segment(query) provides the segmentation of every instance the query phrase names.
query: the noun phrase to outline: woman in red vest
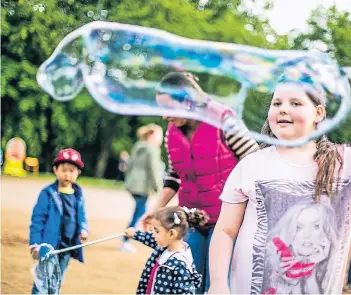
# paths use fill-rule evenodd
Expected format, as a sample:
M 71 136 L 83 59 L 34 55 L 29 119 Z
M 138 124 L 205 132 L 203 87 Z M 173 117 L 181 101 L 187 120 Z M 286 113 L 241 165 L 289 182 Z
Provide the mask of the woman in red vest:
M 193 120 L 173 117 L 164 117 L 169 123 L 165 143 L 169 157 L 169 163 L 168 174 L 165 179 L 164 186 L 154 207 L 142 217 L 141 221 L 144 226 L 149 215 L 159 208 L 166 206 L 173 197 L 178 193 L 179 205 L 189 208 L 197 208 L 205 211 L 211 216 L 207 226 L 197 228 L 189 233 L 186 240 L 192 251 L 197 271 L 203 275 L 202 286 L 197 290 L 197 294 L 202 294 L 208 290 L 209 286 L 208 256 L 210 240 L 221 209 L 221 202 L 219 198 L 226 180 L 238 161 L 248 154 L 258 149 L 257 143 L 248 136 L 248 130 L 243 131 L 233 126 L 225 132 L 208 124 Z M 197 83 L 198 79 L 190 73 L 174 72 L 166 75 L 161 81 L 156 97 L 157 103 L 163 106 L 189 108 L 203 104 L 212 114 L 216 113 L 225 125 L 230 118 L 231 110 L 224 106 L 210 99 Z M 170 92 L 166 90 L 175 88 L 176 92 Z

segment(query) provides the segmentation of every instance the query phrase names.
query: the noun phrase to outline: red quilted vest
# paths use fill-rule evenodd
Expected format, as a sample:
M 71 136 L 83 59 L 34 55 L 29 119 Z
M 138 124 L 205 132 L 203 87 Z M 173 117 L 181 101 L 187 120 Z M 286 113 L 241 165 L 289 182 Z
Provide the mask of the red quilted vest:
M 230 173 L 237 164 L 237 160 L 234 154 L 225 143 L 222 131 L 205 123 L 201 123 L 195 132 L 191 141 L 173 124 L 169 122 L 168 129 L 168 151 L 174 169 L 180 177 L 181 183 L 178 193 L 179 197 L 179 205 L 194 208 L 202 209 L 210 215 L 210 219 L 209 224 L 215 224 L 218 219 L 221 207 L 221 202 L 219 198 L 226 180 Z M 223 109 L 219 114 L 221 117 L 227 110 Z

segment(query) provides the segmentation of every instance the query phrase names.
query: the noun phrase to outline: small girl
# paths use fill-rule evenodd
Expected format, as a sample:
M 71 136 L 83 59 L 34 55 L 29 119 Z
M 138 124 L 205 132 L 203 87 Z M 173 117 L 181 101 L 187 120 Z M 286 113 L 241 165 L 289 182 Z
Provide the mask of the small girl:
M 196 271 L 191 251 L 189 245 L 183 241 L 190 228 L 197 226 L 204 226 L 207 222 L 209 217 L 204 211 L 196 209 L 190 209 L 183 207 L 174 206 L 160 209 L 151 216 L 152 233 L 139 231 L 133 228 L 129 228 L 125 231 L 126 237 L 135 239 L 154 249 L 144 268 L 136 294 L 195 294 L 195 290 L 201 285 L 201 275 Z
M 132 196 L 135 202 L 135 207 L 132 219 L 127 227 L 134 227 L 140 218 L 145 212 L 147 200 L 149 196 L 160 191 L 163 184 L 161 170 L 162 168 L 161 151 L 160 147 L 163 140 L 163 131 L 161 127 L 155 124 L 151 124 L 138 128 L 137 135 L 139 139 L 133 147 L 130 158 L 129 158 L 125 175 L 125 188 Z M 128 237 L 124 237 L 120 250 L 130 252 L 134 252 L 137 250 L 128 241 Z

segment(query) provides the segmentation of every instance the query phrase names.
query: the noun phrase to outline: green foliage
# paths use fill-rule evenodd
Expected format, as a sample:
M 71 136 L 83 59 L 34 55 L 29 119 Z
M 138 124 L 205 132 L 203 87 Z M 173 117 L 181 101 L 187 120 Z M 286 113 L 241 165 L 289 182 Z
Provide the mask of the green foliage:
M 334 6 L 328 9 L 320 8 L 313 11 L 309 20 L 310 30 L 307 34 L 300 35 L 293 40 L 293 49 L 311 49 L 320 46 L 321 42 L 324 44 L 326 50 L 332 57 L 336 59 L 341 66 L 351 66 L 351 20 L 349 12 L 339 12 Z M 341 143 L 351 142 L 351 114 L 349 114 L 347 118 L 332 132 L 328 135 L 333 141 Z M 333 111 L 331 108 L 327 111 Z
M 99 17 L 100 1 L 88 0 L 72 0 L 66 1 L 48 0 L 40 2 L 35 0 L 20 0 L 16 2 L 3 1 L 1 5 L 2 62 L 1 73 L 2 105 L 1 128 L 2 135 L 1 146 L 3 150 L 8 140 L 16 135 L 23 138 L 27 144 L 27 154 L 39 158 L 42 169 L 47 171 L 51 169 L 53 158 L 59 149 L 66 147 L 76 148 L 80 151 L 86 164 L 85 175 L 114 176 L 114 167 L 121 151 L 125 150 L 129 151 L 136 139 L 135 132 L 139 126 L 153 122 L 166 128 L 166 123 L 161 117 L 137 117 L 123 116 L 109 113 L 96 104 L 84 89 L 74 100 L 66 102 L 57 102 L 40 89 L 36 81 L 36 73 L 40 64 L 50 56 L 62 38 L 75 29 Z M 142 0 L 138 1 L 121 0 L 117 1 L 106 1 L 104 9 L 108 11 L 106 20 L 156 28 L 189 38 L 253 45 L 260 47 L 282 49 L 288 48 L 288 37 L 276 35 L 266 20 L 260 19 L 245 12 L 239 12 L 237 8 L 241 1 L 221 0 L 210 0 L 203 9 L 199 8 L 197 0 Z M 302 35 L 295 39 L 294 48 L 303 48 L 306 44 L 305 40 L 323 40 L 342 65 L 351 65 L 351 39 L 350 22 L 348 15 L 337 12 L 334 8 L 327 12 L 327 29 L 320 27 L 319 15 L 316 11 L 310 21 L 313 30 L 311 34 Z M 245 119 L 250 128 L 260 129 L 265 117 L 269 97 L 252 91 L 246 102 Z M 200 74 L 200 83 L 204 90 L 220 96 L 226 96 L 238 90 L 238 83 L 226 77 L 217 77 Z M 331 134 L 333 139 L 351 141 L 351 131 L 344 127 Z M 272 44 L 266 40 L 268 34 L 276 41 Z M 166 163 L 167 158 L 163 149 L 163 158 Z

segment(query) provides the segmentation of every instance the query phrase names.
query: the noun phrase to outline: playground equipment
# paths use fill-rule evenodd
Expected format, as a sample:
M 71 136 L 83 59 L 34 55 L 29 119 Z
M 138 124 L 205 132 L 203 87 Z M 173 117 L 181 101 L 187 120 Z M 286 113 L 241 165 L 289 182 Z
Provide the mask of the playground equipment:
M 4 174 L 7 175 L 15 176 L 20 177 L 25 177 L 27 174 L 23 167 L 23 163 L 25 159 L 26 155 L 26 145 L 24 141 L 20 138 L 16 137 L 9 140 L 6 146 L 5 154 L 4 169 Z
M 37 175 L 39 171 L 39 162 L 38 158 L 31 157 L 27 157 L 24 162 L 25 166 L 25 170 L 30 173 Z

